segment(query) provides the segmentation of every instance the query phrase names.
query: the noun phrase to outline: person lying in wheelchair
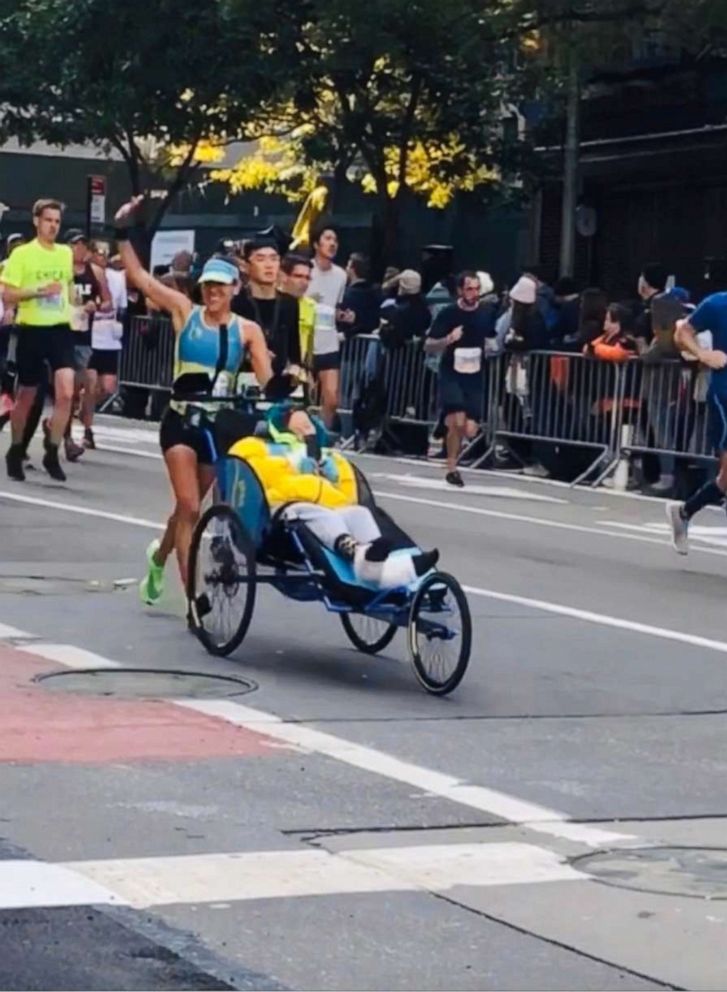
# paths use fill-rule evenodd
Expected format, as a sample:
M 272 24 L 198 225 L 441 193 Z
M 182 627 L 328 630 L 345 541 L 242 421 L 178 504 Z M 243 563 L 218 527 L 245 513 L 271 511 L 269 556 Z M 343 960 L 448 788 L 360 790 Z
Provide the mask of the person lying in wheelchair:
M 435 567 L 439 557 L 437 549 L 423 553 L 379 510 L 379 520 L 370 507 L 359 504 L 355 472 L 350 463 L 339 453 L 326 447 L 327 435 L 322 423 L 299 406 L 284 400 L 274 404 L 267 413 L 266 422 L 269 439 L 247 436 L 233 445 L 229 453 L 248 462 L 261 482 L 272 516 L 280 522 L 298 523 L 324 547 L 349 564 L 354 577 L 358 582 L 384 589 L 408 586 Z M 383 532 L 381 523 L 388 524 L 389 536 Z

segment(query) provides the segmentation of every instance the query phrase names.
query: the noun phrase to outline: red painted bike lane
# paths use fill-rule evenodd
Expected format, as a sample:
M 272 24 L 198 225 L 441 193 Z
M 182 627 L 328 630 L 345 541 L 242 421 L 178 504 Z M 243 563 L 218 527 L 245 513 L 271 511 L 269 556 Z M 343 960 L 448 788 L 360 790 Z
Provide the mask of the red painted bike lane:
M 37 676 L 64 669 L 46 659 L 0 643 L 0 763 L 78 763 L 89 764 L 151 760 L 184 761 L 219 757 L 280 755 L 280 744 L 263 735 L 209 716 L 197 713 L 164 700 L 135 700 L 75 695 L 46 690 L 41 682 L 33 681 Z

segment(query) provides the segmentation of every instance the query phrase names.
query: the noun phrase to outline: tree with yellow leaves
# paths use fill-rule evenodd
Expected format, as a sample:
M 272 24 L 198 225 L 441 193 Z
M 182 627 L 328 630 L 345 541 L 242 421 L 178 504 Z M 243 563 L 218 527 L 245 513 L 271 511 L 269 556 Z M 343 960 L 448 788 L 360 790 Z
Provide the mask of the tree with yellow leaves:
M 400 209 L 408 196 L 419 196 L 432 208 L 446 208 L 458 191 L 471 191 L 502 182 L 506 169 L 504 152 L 509 136 L 503 122 L 509 104 L 518 94 L 526 76 L 514 70 L 511 2 L 507 0 L 446 0 L 369 0 L 364 4 L 333 0 L 320 4 L 299 0 L 290 9 L 296 28 L 297 63 L 291 67 L 293 97 L 278 107 L 256 147 L 232 169 L 214 173 L 234 190 L 257 189 L 285 194 L 292 202 L 303 200 L 322 174 L 348 175 L 375 197 L 384 258 L 396 258 Z

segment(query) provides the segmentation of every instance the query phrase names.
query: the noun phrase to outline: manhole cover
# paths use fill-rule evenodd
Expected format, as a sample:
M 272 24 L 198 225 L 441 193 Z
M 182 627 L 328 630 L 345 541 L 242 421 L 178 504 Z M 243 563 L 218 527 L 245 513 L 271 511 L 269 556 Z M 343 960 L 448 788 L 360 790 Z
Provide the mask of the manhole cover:
M 574 860 L 572 865 L 611 886 L 646 892 L 675 895 L 707 899 L 727 899 L 727 849 L 721 848 L 665 846 L 612 851 L 583 856 Z
M 55 672 L 39 676 L 35 679 L 48 690 L 80 694 L 107 696 L 121 698 L 196 698 L 216 698 L 241 695 L 255 690 L 258 686 L 250 680 L 237 676 L 220 676 L 203 673 L 153 669 L 91 669 Z
M 0 576 L 0 592 L 13 594 L 36 595 L 67 595 L 82 592 L 98 593 L 103 592 L 107 593 L 112 592 L 118 587 L 112 582 L 59 576 L 19 575 Z

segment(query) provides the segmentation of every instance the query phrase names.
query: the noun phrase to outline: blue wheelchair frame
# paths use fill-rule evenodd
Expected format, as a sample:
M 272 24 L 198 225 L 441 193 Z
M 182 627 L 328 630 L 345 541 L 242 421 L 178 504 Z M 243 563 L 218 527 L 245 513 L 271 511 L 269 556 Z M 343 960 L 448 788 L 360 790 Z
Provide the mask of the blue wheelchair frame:
M 355 604 L 331 593 L 332 578 L 324 571 L 314 567 L 294 522 L 273 519 L 261 483 L 252 467 L 243 459 L 228 455 L 220 455 L 215 437 L 214 424 L 202 412 L 197 425 L 205 434 L 215 468 L 218 500 L 228 504 L 237 514 L 255 549 L 257 563 L 274 569 L 271 575 L 257 572 L 251 577 L 240 577 L 240 583 L 269 584 L 286 596 L 301 602 L 321 601 L 327 611 L 336 614 L 361 614 L 398 627 L 408 627 L 412 601 L 421 580 L 410 585 L 382 590 L 355 579 L 350 564 L 328 549 L 321 547 L 328 563 L 340 583 L 372 594 L 363 603 Z M 266 542 L 274 528 L 280 528 L 300 562 L 279 560 L 266 551 Z M 426 632 L 446 640 L 456 636 L 443 624 L 428 620 L 425 626 Z M 246 397 L 233 397 L 218 401 L 245 407 L 249 413 L 255 405 Z M 364 478 L 356 467 L 357 484 Z

